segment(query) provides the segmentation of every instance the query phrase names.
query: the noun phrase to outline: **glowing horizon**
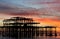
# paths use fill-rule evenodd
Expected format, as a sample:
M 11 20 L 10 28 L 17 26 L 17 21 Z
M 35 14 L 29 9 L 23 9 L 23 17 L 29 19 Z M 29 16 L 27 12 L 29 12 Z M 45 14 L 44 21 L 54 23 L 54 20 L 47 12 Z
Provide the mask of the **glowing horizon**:
M 1 22 L 5 19 L 10 19 L 8 18 L 16 16 L 20 16 L 23 17 L 21 16 L 25 17 L 32 18 L 36 21 L 42 23 L 39 25 L 44 26 L 48 25 L 60 27 L 60 0 L 0 0 L 0 25 L 3 25 L 3 22 Z

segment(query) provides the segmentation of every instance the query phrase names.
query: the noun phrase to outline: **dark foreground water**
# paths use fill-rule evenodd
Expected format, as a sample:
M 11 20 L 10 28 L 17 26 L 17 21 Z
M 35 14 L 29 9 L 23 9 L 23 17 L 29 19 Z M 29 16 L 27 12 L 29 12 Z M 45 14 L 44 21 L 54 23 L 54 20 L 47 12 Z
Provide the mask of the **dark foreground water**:
M 15 38 L 11 37 L 4 37 L 0 36 L 0 39 L 60 39 L 60 36 L 55 37 L 55 36 L 50 37 L 48 36 L 40 36 L 39 38 L 39 36 L 31 38 L 17 38 L 13 37 Z

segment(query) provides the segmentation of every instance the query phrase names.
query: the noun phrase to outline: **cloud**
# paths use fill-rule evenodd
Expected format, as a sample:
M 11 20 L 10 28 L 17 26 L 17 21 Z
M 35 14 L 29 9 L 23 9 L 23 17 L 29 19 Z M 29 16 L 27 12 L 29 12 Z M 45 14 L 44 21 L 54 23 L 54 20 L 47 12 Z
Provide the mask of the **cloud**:
M 2 0 L 2 3 L 1 0 L 0 1 L 0 21 L 2 21 L 4 19 L 9 19 L 10 17 L 17 16 L 21 16 L 34 18 L 35 21 L 38 17 L 39 20 L 38 21 L 42 22 L 40 23 L 45 22 L 46 23 L 47 21 L 47 25 L 49 23 L 53 24 L 54 23 L 58 25 L 59 25 L 60 21 L 60 0 Z M 35 20 L 35 18 L 36 18 L 36 19 Z M 43 23 L 43 25 L 44 25 L 44 24 Z
M 12 16 L 34 16 L 35 14 L 36 17 L 37 13 L 35 11 L 37 10 L 35 8 L 25 7 L 18 7 L 13 5 L 3 4 L 5 3 L 0 3 L 0 19 L 2 17 L 3 18 L 7 18 Z M 1 14 L 2 14 L 2 15 L 1 16 Z M 33 15 L 33 14 L 34 14 L 34 15 Z
M 36 9 L 37 8 L 26 7 L 22 6 L 24 7 L 19 6 L 19 7 L 14 5 L 10 5 L 5 3 L 0 3 L 0 15 L 2 13 L 8 15 L 20 16 L 24 15 L 25 16 L 31 16 L 36 17 L 34 16 L 41 18 L 51 18 L 60 17 L 60 8 L 59 10 L 60 7 L 57 6 L 56 8 L 56 5 L 50 5 L 47 7 Z M 48 3 L 47 1 L 46 3 Z M 40 3 L 41 3 L 41 2 L 40 1 Z M 42 1 L 42 3 L 43 3 L 43 2 Z M 44 1 L 44 3 L 45 3 L 45 2 Z M 49 1 L 49 3 L 50 3 L 50 2 Z M 54 2 L 53 1 L 53 3 L 54 3 Z M 53 8 L 53 6 L 54 6 L 54 7 Z

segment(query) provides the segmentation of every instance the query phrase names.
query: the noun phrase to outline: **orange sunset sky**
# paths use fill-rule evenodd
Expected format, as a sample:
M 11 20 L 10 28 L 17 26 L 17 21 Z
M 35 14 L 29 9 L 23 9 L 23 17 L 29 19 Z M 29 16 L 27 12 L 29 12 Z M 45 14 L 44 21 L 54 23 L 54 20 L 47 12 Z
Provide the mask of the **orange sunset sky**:
M 55 26 L 60 27 L 60 0 L 0 0 L 0 26 L 4 25 L 3 24 L 3 20 L 5 19 L 9 19 L 9 18 L 18 16 L 21 17 L 33 18 L 33 20 L 40 23 L 39 26 Z

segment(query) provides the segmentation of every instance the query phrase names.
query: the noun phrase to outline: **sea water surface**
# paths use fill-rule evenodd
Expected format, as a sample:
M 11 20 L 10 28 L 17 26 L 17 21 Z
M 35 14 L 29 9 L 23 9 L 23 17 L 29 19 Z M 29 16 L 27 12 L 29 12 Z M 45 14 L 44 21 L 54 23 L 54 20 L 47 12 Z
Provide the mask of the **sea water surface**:
M 23 37 L 25 38 L 21 38 L 9 37 L 4 37 L 0 36 L 0 39 L 60 39 L 60 36 L 42 36 L 38 37 L 40 36 L 29 38 Z

